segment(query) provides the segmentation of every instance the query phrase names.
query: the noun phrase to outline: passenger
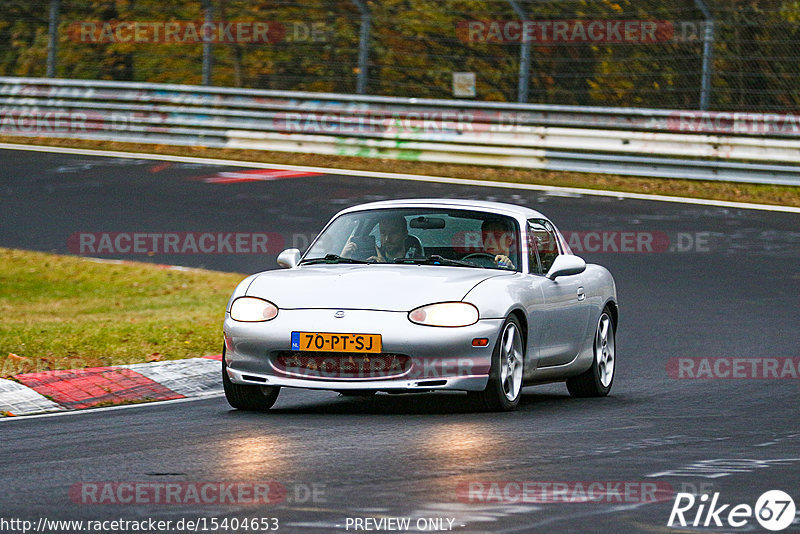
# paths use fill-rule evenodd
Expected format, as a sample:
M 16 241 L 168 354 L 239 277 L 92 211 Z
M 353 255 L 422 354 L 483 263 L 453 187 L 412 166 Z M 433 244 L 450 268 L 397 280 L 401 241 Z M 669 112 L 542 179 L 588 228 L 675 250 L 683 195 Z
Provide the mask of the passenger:
M 380 220 L 378 224 L 379 229 L 380 247 L 376 241 L 375 248 L 375 254 L 366 258 L 366 261 L 385 262 L 391 262 L 398 258 L 419 257 L 423 255 L 421 244 L 417 238 L 408 234 L 406 219 L 401 215 L 389 215 Z M 350 238 L 344 247 L 341 256 L 349 257 L 358 250 L 358 245 Z

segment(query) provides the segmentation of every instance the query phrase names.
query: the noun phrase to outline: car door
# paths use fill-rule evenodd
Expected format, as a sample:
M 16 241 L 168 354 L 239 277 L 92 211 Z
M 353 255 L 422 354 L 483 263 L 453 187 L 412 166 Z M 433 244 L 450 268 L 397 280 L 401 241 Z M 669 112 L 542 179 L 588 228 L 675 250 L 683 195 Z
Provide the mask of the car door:
M 531 273 L 539 278 L 537 282 L 541 284 L 544 298 L 544 305 L 537 321 L 541 329 L 538 368 L 561 365 L 571 362 L 581 350 L 588 322 L 590 310 L 582 282 L 582 274 L 562 276 L 553 281 L 545 276 L 558 255 L 563 253 L 554 228 L 550 222 L 544 219 L 530 219 L 528 223 Z

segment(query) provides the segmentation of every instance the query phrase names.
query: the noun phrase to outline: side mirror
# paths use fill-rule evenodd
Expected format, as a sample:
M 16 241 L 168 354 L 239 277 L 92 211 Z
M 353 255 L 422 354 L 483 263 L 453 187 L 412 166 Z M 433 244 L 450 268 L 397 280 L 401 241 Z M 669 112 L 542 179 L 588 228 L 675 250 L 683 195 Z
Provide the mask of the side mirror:
M 560 255 L 556 257 L 547 275 L 551 280 L 555 280 L 555 277 L 579 274 L 586 270 L 586 262 L 578 256 L 566 254 L 568 255 Z
M 283 250 L 277 257 L 277 262 L 280 267 L 287 268 L 294 268 L 298 265 L 301 255 L 300 250 L 295 248 Z

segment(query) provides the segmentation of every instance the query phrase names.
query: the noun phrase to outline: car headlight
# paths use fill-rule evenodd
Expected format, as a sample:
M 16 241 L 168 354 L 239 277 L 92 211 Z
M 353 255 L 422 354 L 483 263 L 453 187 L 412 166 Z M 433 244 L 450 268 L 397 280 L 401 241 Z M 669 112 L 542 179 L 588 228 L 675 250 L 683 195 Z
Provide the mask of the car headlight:
M 232 319 L 236 321 L 245 322 L 257 322 L 268 321 L 276 317 L 278 313 L 278 308 L 270 302 L 256 297 L 239 297 L 232 303 L 230 313 Z
M 430 326 L 457 327 L 472 325 L 478 321 L 479 317 L 478 309 L 474 305 L 462 302 L 447 302 L 422 306 L 411 311 L 408 316 L 410 321 L 418 324 Z

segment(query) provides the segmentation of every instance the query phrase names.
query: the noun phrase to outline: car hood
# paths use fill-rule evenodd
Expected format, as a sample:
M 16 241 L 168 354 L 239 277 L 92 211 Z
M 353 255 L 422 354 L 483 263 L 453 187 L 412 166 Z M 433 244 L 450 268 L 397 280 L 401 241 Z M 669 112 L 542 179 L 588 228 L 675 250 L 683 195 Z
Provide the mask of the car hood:
M 293 269 L 270 271 L 257 275 L 247 290 L 246 295 L 259 297 L 271 301 L 280 309 L 316 308 L 367 309 L 387 311 L 408 311 L 425 304 L 448 301 L 460 301 L 471 289 L 484 280 L 499 276 L 509 276 L 514 274 L 488 269 L 441 266 L 407 265 L 309 265 Z

